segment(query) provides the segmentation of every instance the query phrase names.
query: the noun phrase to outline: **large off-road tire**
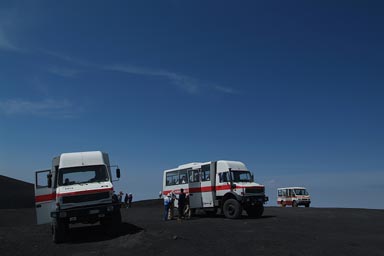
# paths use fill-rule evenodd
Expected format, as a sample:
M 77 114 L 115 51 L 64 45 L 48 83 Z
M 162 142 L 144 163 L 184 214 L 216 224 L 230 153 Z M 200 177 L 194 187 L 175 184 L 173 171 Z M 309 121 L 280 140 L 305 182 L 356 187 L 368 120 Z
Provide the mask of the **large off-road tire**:
M 65 241 L 66 233 L 66 232 L 68 229 L 68 224 L 59 219 L 55 219 L 52 223 L 52 236 L 53 242 L 57 243 L 61 243 Z
M 231 219 L 235 219 L 240 217 L 242 213 L 242 207 L 240 203 L 237 200 L 233 199 L 229 199 L 227 200 L 226 200 L 223 206 L 223 210 L 225 217 Z
M 307 208 L 310 207 L 310 204 L 305 204 L 306 209 Z
M 297 201 L 293 201 L 292 203 L 292 207 L 298 207 Z
M 264 211 L 264 206 L 260 205 L 262 206 L 258 206 L 252 207 L 246 210 L 249 217 L 254 218 L 260 218 L 262 215 Z

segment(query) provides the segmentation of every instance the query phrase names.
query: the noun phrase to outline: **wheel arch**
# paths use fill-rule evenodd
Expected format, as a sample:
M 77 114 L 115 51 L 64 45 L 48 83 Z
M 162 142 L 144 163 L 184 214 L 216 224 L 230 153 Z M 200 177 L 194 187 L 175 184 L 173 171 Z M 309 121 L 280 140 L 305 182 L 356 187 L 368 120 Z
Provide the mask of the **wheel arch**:
M 227 201 L 229 199 L 234 199 L 239 201 L 235 193 L 231 192 L 229 192 L 225 194 L 222 198 L 221 203 L 221 207 L 223 207 L 223 206 L 226 200 Z

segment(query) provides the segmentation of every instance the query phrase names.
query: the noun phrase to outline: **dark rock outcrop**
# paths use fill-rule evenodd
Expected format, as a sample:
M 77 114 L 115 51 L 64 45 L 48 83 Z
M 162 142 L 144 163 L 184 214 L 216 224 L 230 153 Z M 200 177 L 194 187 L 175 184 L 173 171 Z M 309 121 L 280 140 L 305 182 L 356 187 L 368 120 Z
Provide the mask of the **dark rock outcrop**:
M 10 209 L 29 208 L 34 207 L 34 184 L 15 179 L 0 175 L 0 209 Z

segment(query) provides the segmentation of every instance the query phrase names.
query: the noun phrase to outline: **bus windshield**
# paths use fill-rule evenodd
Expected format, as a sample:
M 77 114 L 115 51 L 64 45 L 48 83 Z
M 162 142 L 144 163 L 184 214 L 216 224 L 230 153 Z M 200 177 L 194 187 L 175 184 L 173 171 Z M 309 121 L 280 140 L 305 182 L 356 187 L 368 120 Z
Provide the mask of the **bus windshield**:
M 252 182 L 252 176 L 250 172 L 248 171 L 231 171 L 231 176 L 232 182 Z
M 294 193 L 297 195 L 308 195 L 308 192 L 304 189 L 294 189 Z
M 97 165 L 93 166 L 86 166 L 66 168 L 59 169 L 58 181 L 58 185 L 63 186 L 84 183 L 101 182 L 109 180 L 108 174 L 106 168 L 106 166 L 102 165 Z

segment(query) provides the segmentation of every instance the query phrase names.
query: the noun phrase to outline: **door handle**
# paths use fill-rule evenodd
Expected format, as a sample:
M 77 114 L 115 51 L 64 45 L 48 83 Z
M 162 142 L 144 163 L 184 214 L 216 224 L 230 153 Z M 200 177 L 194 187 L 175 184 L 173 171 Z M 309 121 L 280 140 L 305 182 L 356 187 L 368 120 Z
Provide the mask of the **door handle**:
M 40 204 L 35 206 L 37 207 L 35 208 L 41 208 L 42 205 Z

